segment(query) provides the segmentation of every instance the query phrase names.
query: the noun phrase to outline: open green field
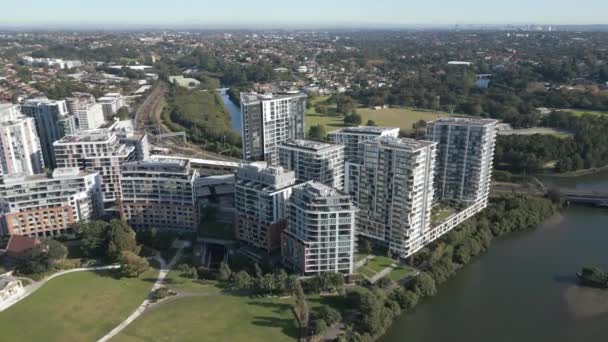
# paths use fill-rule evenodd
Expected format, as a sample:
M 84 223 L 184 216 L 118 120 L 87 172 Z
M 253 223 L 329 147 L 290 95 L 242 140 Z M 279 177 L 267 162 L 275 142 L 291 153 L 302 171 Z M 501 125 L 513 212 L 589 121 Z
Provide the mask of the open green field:
M 221 293 L 222 290 L 217 286 L 215 281 L 195 279 L 187 278 L 182 276 L 180 271 L 176 269 L 172 269 L 169 273 L 165 279 L 165 284 L 169 287 L 173 289 L 182 291 L 186 292 L 199 293 Z
M 216 295 L 217 296 L 183 298 L 163 304 L 140 317 L 115 338 L 115 342 L 158 341 L 225 341 L 229 342 L 238 341 L 256 342 L 279 341 L 295 341 L 298 336 L 298 327 L 292 311 L 293 299 L 263 298 L 252 298 L 244 296 Z
M 389 275 L 389 278 L 394 281 L 397 281 L 405 277 L 410 273 L 414 271 L 414 269 L 406 265 L 400 264 L 394 260 L 390 258 L 384 256 L 380 256 L 376 255 L 373 259 L 369 259 L 366 265 L 359 268 L 357 272 L 361 273 L 370 278 L 379 272 L 388 267 L 394 264 L 398 264 Z
M 425 111 L 402 107 L 403 108 L 390 108 L 377 110 L 361 107 L 356 110 L 362 116 L 362 124 L 364 124 L 369 120 L 373 120 L 379 126 L 398 127 L 406 131 L 412 131 L 412 127 L 414 123 L 420 120 L 431 121 L 445 116 L 448 114 Z M 339 115 L 335 114 L 335 105 L 328 105 L 328 114 L 320 114 L 315 111 L 314 105 L 321 102 L 325 101 L 330 97 L 324 96 L 319 96 L 312 100 L 313 106 L 307 108 L 307 128 L 320 124 L 324 125 L 328 131 L 334 130 L 344 126 L 343 117 Z
M 156 277 L 156 270 L 151 270 L 138 279 L 126 278 L 116 279 L 111 272 L 80 272 L 64 275 L 50 281 L 33 294 L 0 314 L 1 340 L 8 341 L 94 341 L 101 337 L 115 327 L 140 305 L 147 295 Z

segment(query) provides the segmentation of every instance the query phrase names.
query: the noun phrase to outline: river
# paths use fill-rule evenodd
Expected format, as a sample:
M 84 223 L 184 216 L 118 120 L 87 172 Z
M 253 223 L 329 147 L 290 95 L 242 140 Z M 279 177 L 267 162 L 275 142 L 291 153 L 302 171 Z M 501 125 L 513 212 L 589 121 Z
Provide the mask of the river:
M 512 235 L 495 241 L 488 252 L 459 272 L 456 276 L 440 287 L 437 295 L 420 303 L 415 310 L 398 318 L 381 341 L 386 342 L 444 342 L 448 341 L 465 342 L 537 342 L 541 341 L 562 342 L 608 341 L 608 291 L 577 287 L 574 274 L 584 265 L 595 265 L 608 268 L 608 209 L 573 206 L 558 216 L 546 222 L 536 230 Z M 603 191 L 608 190 L 608 173 L 572 178 L 552 178 L 553 183 L 574 188 Z
M 227 88 L 221 88 L 219 91 L 221 97 L 225 107 L 228 111 L 231 117 L 232 127 L 237 133 L 241 134 L 242 126 L 242 119 L 240 109 L 240 107 L 231 101 L 227 93 Z

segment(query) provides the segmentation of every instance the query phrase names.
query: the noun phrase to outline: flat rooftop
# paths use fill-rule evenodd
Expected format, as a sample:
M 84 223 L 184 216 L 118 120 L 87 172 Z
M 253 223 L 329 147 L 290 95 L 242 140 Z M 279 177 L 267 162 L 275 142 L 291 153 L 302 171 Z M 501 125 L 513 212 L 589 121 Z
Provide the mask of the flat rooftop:
M 139 170 L 164 171 L 169 172 L 177 172 L 181 173 L 188 172 L 190 162 L 188 160 L 180 159 L 156 159 L 148 159 L 147 160 L 125 163 L 120 167 L 124 170 L 130 170 L 132 171 Z
M 485 126 L 494 124 L 498 123 L 498 120 L 485 118 L 476 118 L 454 117 L 449 117 L 445 118 L 442 118 L 428 122 L 427 125 L 464 125 L 481 126 Z
M 299 139 L 289 140 L 284 142 L 279 145 L 279 148 L 283 147 L 298 148 L 296 149 L 306 150 L 312 152 L 320 152 L 329 151 L 335 149 L 344 149 L 344 146 L 342 145 L 331 144 L 327 143 L 309 140 Z
M 438 144 L 430 141 L 421 140 L 417 140 L 408 138 L 399 138 L 387 136 L 388 137 L 381 137 L 367 141 L 362 144 L 379 145 L 397 148 L 406 150 L 410 151 L 414 151 L 430 146 Z
M 251 92 L 249 93 L 241 93 L 241 103 L 246 104 L 254 104 L 263 101 L 293 98 L 297 97 L 308 96 L 304 93 L 292 94 L 274 94 L 270 93 L 266 94 Z
M 399 128 L 397 127 L 391 127 L 371 126 L 359 126 L 355 127 L 347 127 L 336 130 L 329 132 L 329 134 L 344 133 L 373 134 L 380 134 L 384 132 L 392 131 L 397 130 L 398 132 Z
M 73 135 L 68 135 L 55 142 L 54 144 L 66 144 L 84 142 L 105 142 L 110 140 L 115 135 L 111 133 L 106 130 L 89 130 L 87 131 L 80 131 Z

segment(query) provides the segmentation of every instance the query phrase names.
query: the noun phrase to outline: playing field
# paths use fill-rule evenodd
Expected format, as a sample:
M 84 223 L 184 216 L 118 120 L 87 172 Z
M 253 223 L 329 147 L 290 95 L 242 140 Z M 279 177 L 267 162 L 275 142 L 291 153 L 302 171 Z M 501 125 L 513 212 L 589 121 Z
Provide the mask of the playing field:
M 166 303 L 144 314 L 113 340 L 119 342 L 152 341 L 224 341 L 228 342 L 239 341 L 255 342 L 280 341 L 293 341 L 298 339 L 298 327 L 292 311 L 293 305 L 293 299 L 265 298 L 251 298 L 247 296 L 236 296 L 219 294 L 205 297 L 194 297 L 178 299 L 172 302 Z
M 448 114 L 427 111 L 423 111 L 404 107 L 396 108 L 389 108 L 376 110 L 374 109 L 361 107 L 356 110 L 362 116 L 362 124 L 365 125 L 369 120 L 373 120 L 378 126 L 398 127 L 405 131 L 413 131 L 412 125 L 420 120 L 430 121 L 442 117 L 444 117 Z M 315 125 L 321 124 L 325 126 L 328 131 L 334 130 L 344 126 L 343 117 L 334 113 L 336 105 L 328 106 L 328 114 L 320 114 L 315 111 L 314 104 L 325 101 L 328 97 L 318 97 L 313 100 L 313 106 L 307 109 L 307 124 L 308 128 Z
M 64 275 L 50 281 L 32 295 L 5 311 L 0 313 L 1 341 L 95 341 L 115 327 L 140 305 L 147 295 L 156 277 L 157 272 L 152 270 L 138 278 L 114 278 L 111 272 L 80 272 Z

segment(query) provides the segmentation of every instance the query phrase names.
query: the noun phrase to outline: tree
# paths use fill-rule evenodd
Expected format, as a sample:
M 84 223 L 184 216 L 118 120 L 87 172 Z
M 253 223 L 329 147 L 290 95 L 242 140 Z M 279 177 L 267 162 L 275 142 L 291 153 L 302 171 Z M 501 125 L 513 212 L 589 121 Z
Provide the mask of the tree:
M 350 114 L 345 116 L 344 119 L 344 124 L 347 126 L 357 126 L 361 124 L 362 120 L 362 118 L 358 113 L 354 112 Z
M 307 301 L 302 287 L 298 282 L 298 286 L 296 288 L 296 301 L 294 311 L 298 320 L 300 328 L 300 336 L 305 336 L 307 335 L 305 331 L 308 326 L 309 320 L 309 309 Z
M 395 291 L 393 295 L 395 300 L 399 303 L 400 307 L 404 310 L 411 310 L 417 305 L 418 301 L 418 295 L 414 292 L 411 291 L 404 288 L 400 288 Z
M 429 274 L 425 272 L 421 272 L 412 282 L 414 291 L 420 296 L 426 297 L 435 295 L 437 291 L 435 282 L 433 278 Z
M 131 115 L 128 108 L 124 106 L 118 110 L 116 115 L 118 116 L 120 120 L 128 120 L 131 116 Z
M 340 312 L 333 308 L 327 305 L 322 305 L 315 313 L 315 317 L 319 318 L 325 321 L 328 325 L 332 325 L 335 323 L 339 322 L 342 318 Z
M 362 239 L 361 241 L 360 239 L 359 249 L 359 253 L 366 254 L 370 254 L 372 251 L 372 245 L 370 241 L 366 239 Z
M 191 266 L 187 264 L 183 263 L 184 264 L 180 264 L 177 268 L 180 272 L 180 275 L 184 277 L 192 279 L 196 279 L 198 277 L 198 273 L 196 267 Z
M 373 120 L 368 120 L 366 124 L 366 126 L 377 126 L 376 122 Z
M 233 281 L 233 286 L 238 289 L 246 289 L 250 287 L 251 283 L 251 277 L 246 271 L 242 270 L 235 274 Z
M 310 324 L 310 333 L 313 335 L 319 335 L 323 333 L 324 333 L 326 329 L 327 331 L 328 325 L 323 319 L 315 317 L 316 318 L 313 318 Z
M 77 229 L 81 238 L 81 249 L 84 255 L 88 257 L 101 257 L 105 254 L 107 246 L 107 223 L 102 221 L 92 221 L 94 222 L 80 223 Z
M 324 125 L 320 124 L 309 127 L 310 128 L 308 134 L 309 139 L 321 141 L 326 139 L 327 133 Z
M 39 244 L 32 249 L 27 256 L 27 257 L 18 261 L 16 268 L 18 272 L 26 275 L 41 274 L 48 271 L 52 266 L 52 262 L 49 258 L 46 250 L 46 246 L 42 244 Z
M 131 251 L 126 250 L 121 252 L 120 259 L 120 263 L 123 274 L 129 277 L 138 277 L 149 269 L 150 266 L 147 259 L 140 257 Z
M 218 280 L 225 281 L 229 280 L 232 274 L 232 272 L 228 264 L 224 262 L 221 262 L 220 267 L 218 273 Z
M 139 255 L 139 248 L 136 242 L 136 235 L 132 228 L 123 221 L 119 220 L 112 220 L 109 224 L 108 238 L 107 255 L 110 260 L 117 261 L 120 259 L 123 251 L 129 251 Z
M 66 246 L 62 243 L 58 241 L 53 239 L 48 240 L 44 241 L 47 249 L 47 255 L 50 261 L 53 262 L 66 258 L 68 254 L 68 250 Z

